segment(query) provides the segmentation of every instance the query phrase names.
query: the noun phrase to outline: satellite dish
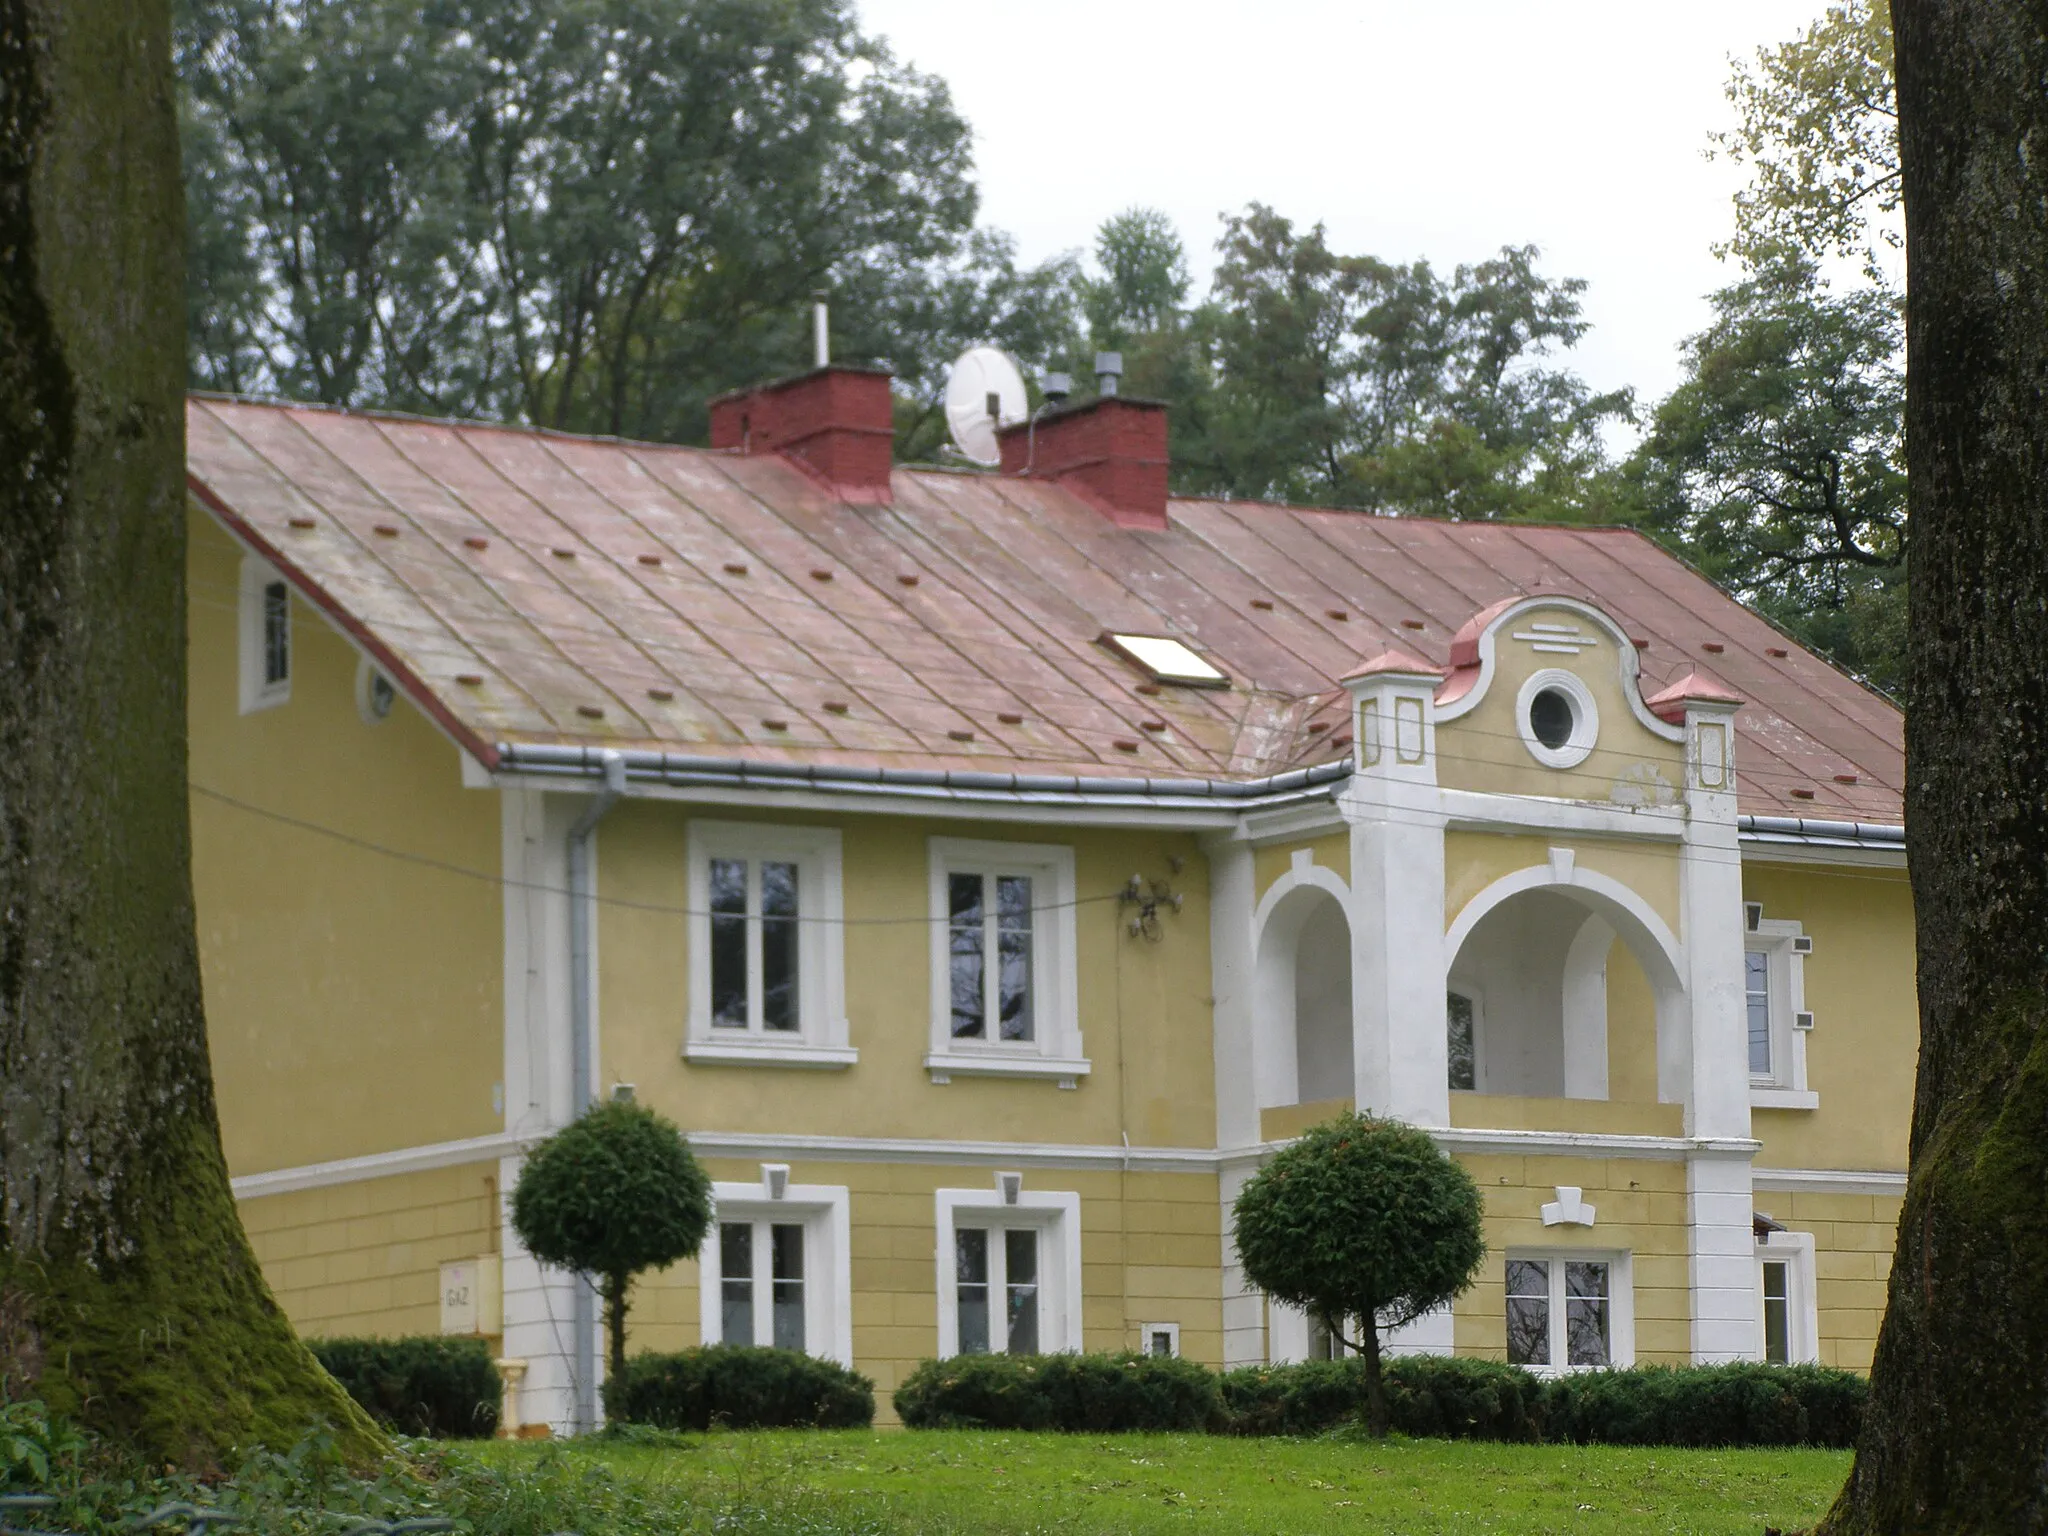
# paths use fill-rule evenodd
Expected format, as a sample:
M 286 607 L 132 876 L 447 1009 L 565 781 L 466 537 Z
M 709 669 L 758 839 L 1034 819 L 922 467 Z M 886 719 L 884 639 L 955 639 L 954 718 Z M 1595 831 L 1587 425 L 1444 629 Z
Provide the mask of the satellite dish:
M 945 397 L 945 411 L 952 439 L 963 456 L 979 465 L 994 466 L 1000 462 L 997 428 L 1025 420 L 1029 408 L 1024 381 L 1018 366 L 1004 353 L 994 347 L 978 346 L 966 350 L 951 367 Z

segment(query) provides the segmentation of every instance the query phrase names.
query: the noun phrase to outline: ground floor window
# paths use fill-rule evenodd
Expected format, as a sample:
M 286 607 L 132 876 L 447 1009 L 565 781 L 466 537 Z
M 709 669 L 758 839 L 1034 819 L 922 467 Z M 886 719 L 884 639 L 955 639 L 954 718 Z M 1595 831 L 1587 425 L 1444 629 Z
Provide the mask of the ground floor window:
M 851 1364 L 850 1314 L 849 1201 L 846 1187 L 790 1184 L 786 1165 L 765 1165 L 762 1183 L 715 1183 L 716 1219 L 700 1253 L 702 1338 L 706 1343 L 787 1348 Z
M 1814 1281 L 1814 1239 L 1811 1234 L 1788 1231 L 1773 1223 L 1760 1233 L 1757 1248 L 1759 1349 L 1761 1358 L 1772 1363 L 1810 1363 L 1818 1360 L 1817 1303 Z
M 941 1190 L 937 1192 L 940 1355 L 988 1353 L 1029 1354 L 1080 1349 L 1079 1202 L 1075 1193 L 1023 1191 L 1020 1177 L 1010 1173 L 989 1190 Z
M 1632 1363 L 1632 1304 L 1625 1256 L 1558 1253 L 1511 1255 L 1505 1261 L 1505 1298 L 1507 1354 L 1508 1362 L 1547 1372 L 1604 1367 Z

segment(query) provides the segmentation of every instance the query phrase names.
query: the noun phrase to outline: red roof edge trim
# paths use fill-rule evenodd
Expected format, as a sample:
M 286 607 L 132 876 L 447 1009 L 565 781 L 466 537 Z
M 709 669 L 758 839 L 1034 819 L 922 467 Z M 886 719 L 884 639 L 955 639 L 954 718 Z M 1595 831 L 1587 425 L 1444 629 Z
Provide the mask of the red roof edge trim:
M 1688 703 L 1699 703 L 1728 708 L 1738 707 L 1747 701 L 1704 672 L 1695 668 L 1664 689 L 1644 701 L 1647 708 L 1660 718 L 1674 724 L 1683 724 Z
M 379 668 L 461 748 L 493 772 L 500 768 L 499 748 L 473 733 L 444 705 L 429 686 L 301 568 L 232 509 L 197 475 L 187 470 L 187 489 L 242 542 L 279 570 L 306 599 L 372 657 Z

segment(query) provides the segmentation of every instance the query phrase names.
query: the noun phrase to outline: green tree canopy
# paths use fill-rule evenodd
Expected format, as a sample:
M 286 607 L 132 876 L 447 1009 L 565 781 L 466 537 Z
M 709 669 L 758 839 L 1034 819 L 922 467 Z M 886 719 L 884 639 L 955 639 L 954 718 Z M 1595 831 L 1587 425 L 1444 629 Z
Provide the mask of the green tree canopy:
M 1834 293 L 1804 254 L 1780 249 L 1713 297 L 1714 322 L 1684 344 L 1684 380 L 1658 408 L 1632 463 L 1650 526 L 1709 575 L 1810 645 L 1888 689 L 1898 686 L 1903 629 L 1906 494 L 1903 440 L 1904 382 L 1900 307 L 1891 292 L 1874 286 Z
M 675 1124 L 651 1110 L 633 1103 L 605 1103 L 591 1108 L 531 1151 L 510 1201 L 513 1227 L 530 1252 L 541 1261 L 597 1280 L 606 1306 L 612 1381 L 624 1380 L 627 1293 L 634 1276 L 646 1269 L 664 1267 L 698 1252 L 712 1216 L 710 1183 Z
M 1469 1174 L 1420 1130 L 1397 1121 L 1347 1113 L 1312 1129 L 1281 1152 L 1247 1183 L 1234 1205 L 1235 1243 L 1249 1281 L 1275 1299 L 1307 1310 L 1341 1339 L 1346 1319 L 1355 1320 L 1360 1334 L 1353 1346 L 1365 1358 L 1372 1433 L 1385 1435 L 1389 1418 L 1381 1377 L 1379 1331 L 1407 1325 L 1468 1289 L 1485 1255 L 1480 1194 Z
M 1075 309 L 1071 260 L 1022 271 L 1003 238 L 977 230 L 969 135 L 942 81 L 902 65 L 839 0 L 182 0 L 177 35 L 194 259 L 190 278 L 193 381 L 207 387 L 686 441 L 701 439 L 712 393 L 808 364 L 808 295 L 821 285 L 835 291 L 835 356 L 891 365 L 914 396 L 959 345 L 990 338 L 1029 352 L 1068 339 Z
M 1630 414 L 1628 392 L 1595 394 L 1577 374 L 1550 361 L 1585 335 L 1582 279 L 1551 280 L 1538 273 L 1535 247 L 1505 247 L 1495 258 L 1441 275 L 1425 260 L 1404 265 L 1332 251 L 1321 224 L 1302 232 L 1270 208 L 1255 204 L 1226 219 L 1210 298 L 1190 319 L 1202 367 L 1181 381 L 1193 430 L 1181 474 L 1186 491 L 1465 517 L 1576 517 L 1604 460 L 1600 428 Z
M 1726 249 L 1750 262 L 1784 247 L 1816 257 L 1860 258 L 1874 279 L 1902 246 L 1900 180 L 1892 34 L 1888 8 L 1878 0 L 1841 0 L 1790 42 L 1759 50 L 1754 64 L 1737 64 L 1726 91 L 1739 119 L 1733 129 L 1713 135 L 1719 153 L 1750 170 L 1749 183 L 1735 195 L 1736 233 Z

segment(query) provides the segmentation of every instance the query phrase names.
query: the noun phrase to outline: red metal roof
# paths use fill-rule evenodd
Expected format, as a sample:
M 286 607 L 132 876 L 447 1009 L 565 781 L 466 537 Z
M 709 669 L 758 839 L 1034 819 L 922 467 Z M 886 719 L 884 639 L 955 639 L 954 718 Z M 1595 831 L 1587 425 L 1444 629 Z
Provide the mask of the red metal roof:
M 487 763 L 500 742 L 650 747 L 764 761 L 1118 776 L 1249 778 L 1346 755 L 1340 679 L 1363 659 L 1396 649 L 1444 666 L 1457 631 L 1489 604 L 1539 591 L 1584 597 L 1641 640 L 1645 693 L 1682 678 L 1710 644 L 1713 675 L 1746 700 L 1738 715 L 1742 811 L 1892 823 L 1901 821 L 1902 719 L 1895 706 L 1810 654 L 1642 536 L 1627 530 L 1432 521 L 1241 502 L 1173 500 L 1165 531 L 1121 528 L 1058 486 L 997 475 L 897 468 L 893 507 L 847 506 L 780 458 L 196 396 L 188 408 L 188 478 L 194 493 L 340 623 L 452 734 Z M 1106 631 L 1174 636 L 1230 675 L 1228 690 L 1159 686 L 1099 641 Z

